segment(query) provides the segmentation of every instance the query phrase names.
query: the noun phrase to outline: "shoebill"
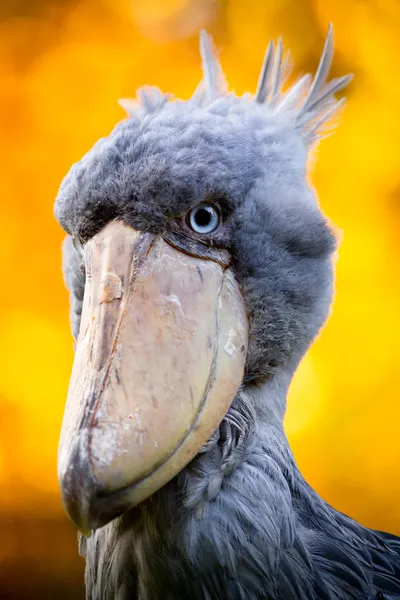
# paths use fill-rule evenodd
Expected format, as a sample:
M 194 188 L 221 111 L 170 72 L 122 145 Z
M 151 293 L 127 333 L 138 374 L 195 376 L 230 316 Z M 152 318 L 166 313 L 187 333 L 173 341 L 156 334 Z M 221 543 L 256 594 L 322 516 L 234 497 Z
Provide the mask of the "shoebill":
M 268 46 L 256 92 L 239 97 L 229 92 L 210 37 L 201 33 L 203 80 L 189 101 L 172 100 L 155 88 L 140 89 L 137 101 L 121 101 L 129 115 L 72 167 L 62 184 L 55 205 L 55 215 L 67 234 L 63 249 L 65 279 L 70 292 L 72 329 L 77 344 L 59 446 L 58 473 L 64 507 L 81 533 L 79 550 L 86 558 L 86 598 L 93 600 L 355 600 L 400 598 L 400 540 L 390 534 L 369 530 L 327 505 L 306 482 L 297 467 L 283 428 L 287 389 L 299 363 L 327 317 L 332 297 L 332 257 L 336 240 L 308 182 L 306 171 L 308 155 L 325 131 L 324 126 L 342 103 L 333 96 L 349 82 L 348 76 L 327 80 L 334 47 L 330 29 L 315 78 L 306 75 L 283 91 L 285 68 L 281 42 Z

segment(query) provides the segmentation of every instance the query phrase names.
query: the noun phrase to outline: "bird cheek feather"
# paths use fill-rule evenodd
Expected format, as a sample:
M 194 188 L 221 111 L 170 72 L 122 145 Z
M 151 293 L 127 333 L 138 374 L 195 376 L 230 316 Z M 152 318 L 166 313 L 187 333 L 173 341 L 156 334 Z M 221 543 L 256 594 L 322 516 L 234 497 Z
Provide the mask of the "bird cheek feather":
M 87 534 L 144 500 L 175 476 L 197 453 L 221 422 L 242 381 L 248 344 L 248 326 L 243 299 L 233 273 L 214 261 L 189 256 L 155 234 L 138 232 L 120 222 L 112 221 L 85 246 L 86 280 L 82 316 L 59 446 L 58 471 L 63 500 L 68 513 L 81 531 Z

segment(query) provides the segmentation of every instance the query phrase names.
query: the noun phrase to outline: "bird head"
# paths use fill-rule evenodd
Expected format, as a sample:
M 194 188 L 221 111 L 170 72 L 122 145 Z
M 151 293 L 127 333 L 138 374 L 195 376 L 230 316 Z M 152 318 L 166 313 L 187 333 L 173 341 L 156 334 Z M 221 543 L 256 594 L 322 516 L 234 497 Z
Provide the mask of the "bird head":
M 137 102 L 121 101 L 129 115 L 72 167 L 60 187 L 54 214 L 68 235 L 64 243 L 64 273 L 71 296 L 71 320 L 76 349 L 59 446 L 58 469 L 62 497 L 67 511 L 83 534 L 100 527 L 146 499 L 177 475 L 198 453 L 222 421 L 239 389 L 261 385 L 282 373 L 291 375 L 327 316 L 332 294 L 331 257 L 336 240 L 307 181 L 307 161 L 310 149 L 320 137 L 324 124 L 340 105 L 333 95 L 348 83 L 348 76 L 326 82 L 332 56 L 332 33 L 330 29 L 315 79 L 307 75 L 283 92 L 285 69 L 281 44 L 268 46 L 256 94 L 239 97 L 229 92 L 209 35 L 201 33 L 201 50 L 204 74 L 202 83 L 189 101 L 172 100 L 155 88 L 139 89 Z M 282 419 L 285 407 L 277 407 Z

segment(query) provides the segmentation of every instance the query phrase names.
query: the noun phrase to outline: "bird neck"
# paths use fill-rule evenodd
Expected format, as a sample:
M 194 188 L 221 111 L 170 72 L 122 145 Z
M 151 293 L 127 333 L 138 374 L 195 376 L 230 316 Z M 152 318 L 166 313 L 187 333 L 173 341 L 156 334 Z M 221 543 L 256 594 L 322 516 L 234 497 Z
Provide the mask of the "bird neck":
M 186 598 L 191 594 L 195 598 L 215 597 L 215 590 L 221 590 L 221 585 L 234 586 L 238 571 L 246 564 L 250 577 L 264 579 L 273 567 L 270 561 L 273 557 L 268 548 L 280 549 L 292 525 L 292 512 L 283 510 L 291 504 L 292 491 L 299 490 L 301 477 L 294 462 L 283 428 L 282 421 L 290 375 L 270 380 L 262 386 L 248 385 L 240 390 L 220 426 L 196 458 L 179 475 L 146 501 L 122 517 L 94 533 L 87 542 L 86 555 L 87 560 L 86 575 L 89 598 L 122 598 L 137 597 L 141 600 L 157 600 L 161 598 Z M 231 589 L 226 598 L 241 598 L 236 589 Z M 104 589 L 110 588 L 110 596 L 104 595 Z M 97 552 L 103 546 L 103 553 Z
M 186 598 L 197 600 L 216 598 L 223 600 L 252 598 L 258 600 L 280 597 L 290 600 L 302 598 L 334 598 L 338 589 L 361 590 L 359 598 L 369 597 L 370 578 L 360 579 L 360 560 L 365 566 L 373 562 L 369 550 L 390 552 L 397 562 L 400 551 L 399 543 L 390 551 L 378 532 L 363 529 L 355 522 L 328 506 L 305 482 L 296 465 L 284 432 L 282 422 L 290 375 L 286 375 L 261 386 L 247 386 L 240 390 L 221 425 L 196 458 L 179 475 L 146 501 L 93 534 L 80 545 L 86 556 L 87 600 L 132 600 L 176 600 Z

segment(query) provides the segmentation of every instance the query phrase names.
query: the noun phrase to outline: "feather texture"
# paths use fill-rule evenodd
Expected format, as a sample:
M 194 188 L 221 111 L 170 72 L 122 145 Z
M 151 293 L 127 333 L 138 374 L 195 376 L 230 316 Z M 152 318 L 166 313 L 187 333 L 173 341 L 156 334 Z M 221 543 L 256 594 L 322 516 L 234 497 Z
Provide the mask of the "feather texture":
M 317 70 L 313 80 L 310 75 L 306 75 L 290 87 L 286 92 L 282 94 L 282 73 L 287 71 L 282 61 L 282 45 L 280 39 L 275 52 L 272 41 L 268 46 L 255 98 L 256 102 L 263 103 L 270 107 L 275 107 L 277 114 L 288 114 L 308 147 L 320 139 L 323 135 L 325 125 L 344 103 L 343 99 L 337 102 L 334 95 L 343 89 L 352 80 L 352 75 L 336 78 L 327 83 L 327 79 L 333 56 L 333 29 L 330 24 L 322 55 Z
M 270 424 L 261 423 L 253 408 L 258 405 L 252 392 L 240 392 L 217 433 L 218 443 L 203 453 L 173 481 L 146 503 L 119 520 L 95 532 L 87 541 L 87 569 L 88 600 L 114 600 L 118 589 L 122 599 L 159 600 L 163 599 L 226 600 L 400 600 L 400 542 L 391 535 L 366 529 L 327 505 L 307 485 L 299 473 L 287 444 L 283 429 L 271 420 Z M 209 493 L 221 466 L 229 455 L 235 465 L 234 471 L 219 478 L 219 494 Z M 226 429 L 227 421 L 235 424 L 232 430 Z
M 274 62 L 273 63 L 274 55 L 274 44 L 271 39 L 267 48 L 264 59 L 258 83 L 255 97 L 255 101 L 259 103 L 264 103 L 267 99 L 269 95 L 270 91 L 271 79 L 272 79 L 271 74 L 273 68 Z
M 200 34 L 200 51 L 202 60 L 203 78 L 207 100 L 210 102 L 220 95 L 226 94 L 228 90 L 227 83 L 214 46 L 212 38 L 206 31 L 202 30 Z
M 296 129 L 308 148 L 324 136 L 327 124 L 345 103 L 343 99 L 336 101 L 335 94 L 345 88 L 352 79 L 352 75 L 348 75 L 326 82 L 333 58 L 333 29 L 330 25 L 318 68 L 313 79 L 308 73 L 283 92 L 282 89 L 290 73 L 290 62 L 288 53 L 284 54 L 282 41 L 279 37 L 276 47 L 271 39 L 266 51 L 254 98 L 256 104 L 264 105 L 266 109 L 286 118 Z M 202 62 L 203 78 L 190 99 L 200 106 L 206 107 L 216 100 L 229 94 L 228 85 L 211 37 L 204 29 L 200 35 L 200 51 Z M 120 104 L 131 117 L 160 110 L 170 98 L 155 87 L 146 86 L 137 91 L 137 100 L 127 99 L 118 100 Z M 247 101 L 247 93 L 242 99 Z
M 282 41 L 279 37 L 276 47 L 271 39 L 266 51 L 254 99 L 256 103 L 265 105 L 269 109 L 274 109 L 276 114 L 286 114 L 301 135 L 307 147 L 311 146 L 323 136 L 326 123 L 339 109 L 343 105 L 344 100 L 336 101 L 335 94 L 343 89 L 352 79 L 351 75 L 335 78 L 327 84 L 327 79 L 333 56 L 333 29 L 330 24 L 321 58 L 315 76 L 306 75 L 292 85 L 286 92 L 281 91 L 290 71 L 288 55 L 284 55 Z M 216 57 L 211 38 L 208 34 L 202 31 L 200 43 L 204 77 L 202 85 L 195 93 L 194 98 L 201 98 L 201 102 L 211 102 L 219 96 L 227 94 L 227 87 L 225 78 L 219 62 Z

